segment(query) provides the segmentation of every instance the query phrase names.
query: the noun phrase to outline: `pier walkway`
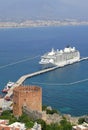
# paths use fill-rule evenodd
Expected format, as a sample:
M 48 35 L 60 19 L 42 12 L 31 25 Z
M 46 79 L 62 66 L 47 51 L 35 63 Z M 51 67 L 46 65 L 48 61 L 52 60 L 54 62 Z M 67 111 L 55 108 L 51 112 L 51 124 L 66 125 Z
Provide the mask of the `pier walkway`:
M 14 87 L 11 87 L 7 94 L 6 93 L 5 97 L 10 97 L 13 93 L 13 89 L 16 87 L 21 85 L 27 78 L 31 78 L 31 77 L 35 76 L 48 72 L 56 69 L 60 67 L 57 66 L 55 67 L 54 67 L 42 70 L 35 72 L 30 74 L 24 75 L 17 80 L 17 82 L 12 86 Z
M 88 60 L 88 57 L 84 57 L 80 59 L 80 61 L 87 60 Z
M 31 77 L 35 76 L 48 72 L 56 69 L 60 67 L 58 66 L 54 66 L 56 67 L 49 68 L 42 70 L 29 74 L 24 75 L 17 80 L 17 82 L 12 86 L 14 87 L 11 87 L 7 94 L 6 93 L 5 97 L 10 97 L 13 93 L 13 89 L 16 87 L 21 85 L 27 78 L 31 78 Z M 84 60 L 88 60 L 88 57 L 83 57 L 85 58 L 82 58 L 78 61 L 80 62 Z

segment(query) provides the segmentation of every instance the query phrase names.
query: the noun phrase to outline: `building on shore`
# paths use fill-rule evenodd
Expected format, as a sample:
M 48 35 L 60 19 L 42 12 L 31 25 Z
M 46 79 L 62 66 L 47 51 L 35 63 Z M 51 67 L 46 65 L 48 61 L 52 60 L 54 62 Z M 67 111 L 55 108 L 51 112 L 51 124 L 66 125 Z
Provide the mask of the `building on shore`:
M 13 91 L 13 112 L 14 116 L 18 117 L 22 115 L 22 109 L 24 106 L 32 110 L 37 111 L 42 111 L 42 88 L 35 86 L 20 86 L 16 87 Z
M 72 130 L 88 130 L 88 124 L 84 122 L 85 123 L 75 126 L 74 125 Z
M 8 125 L 4 123 L 3 124 L 3 119 L 1 124 L 0 122 L 0 130 L 26 130 L 25 124 L 24 123 L 16 122 L 10 125 Z

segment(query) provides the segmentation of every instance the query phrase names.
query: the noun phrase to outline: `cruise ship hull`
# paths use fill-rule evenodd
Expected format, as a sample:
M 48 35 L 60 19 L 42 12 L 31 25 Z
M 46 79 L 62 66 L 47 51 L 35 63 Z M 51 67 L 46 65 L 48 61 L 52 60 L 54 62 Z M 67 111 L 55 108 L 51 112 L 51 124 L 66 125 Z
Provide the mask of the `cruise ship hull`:
M 50 63 L 46 63 L 48 64 L 40 64 L 42 65 L 42 69 L 49 68 L 56 66 L 57 65 Z
M 44 64 L 40 63 L 41 64 L 43 69 L 46 68 L 55 67 L 53 66 L 63 67 L 67 65 L 71 65 L 72 64 L 80 61 L 80 59 L 73 59 L 75 60 L 66 61 L 61 63 L 57 63 L 51 64 L 53 63 L 48 63 Z

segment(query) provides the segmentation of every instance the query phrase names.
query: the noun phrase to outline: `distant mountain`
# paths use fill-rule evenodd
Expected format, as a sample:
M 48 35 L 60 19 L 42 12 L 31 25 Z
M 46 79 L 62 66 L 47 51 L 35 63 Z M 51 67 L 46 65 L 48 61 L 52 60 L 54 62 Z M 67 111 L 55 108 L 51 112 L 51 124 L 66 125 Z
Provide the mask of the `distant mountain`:
M 53 19 L 79 19 L 88 20 L 88 13 L 87 15 L 88 9 L 88 0 L 7 0 L 9 1 L 5 0 L 0 0 L 0 20 L 17 20 L 34 19 L 50 19 L 48 20 Z

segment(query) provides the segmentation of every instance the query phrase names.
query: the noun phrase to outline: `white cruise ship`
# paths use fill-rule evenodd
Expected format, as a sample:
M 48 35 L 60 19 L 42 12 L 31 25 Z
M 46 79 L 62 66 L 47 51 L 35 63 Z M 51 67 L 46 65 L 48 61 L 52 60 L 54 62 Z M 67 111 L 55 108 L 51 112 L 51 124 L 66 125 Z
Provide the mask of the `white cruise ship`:
M 42 56 L 41 57 L 41 62 L 40 60 L 39 64 L 42 64 L 45 68 L 54 66 L 58 66 L 61 67 L 66 65 L 76 63 L 74 62 L 79 62 L 80 60 L 80 52 L 79 51 L 74 48 L 76 47 L 72 47 L 68 46 L 62 50 L 57 50 L 59 49 L 55 50 L 52 48 L 52 50 L 50 52 L 46 53 Z

